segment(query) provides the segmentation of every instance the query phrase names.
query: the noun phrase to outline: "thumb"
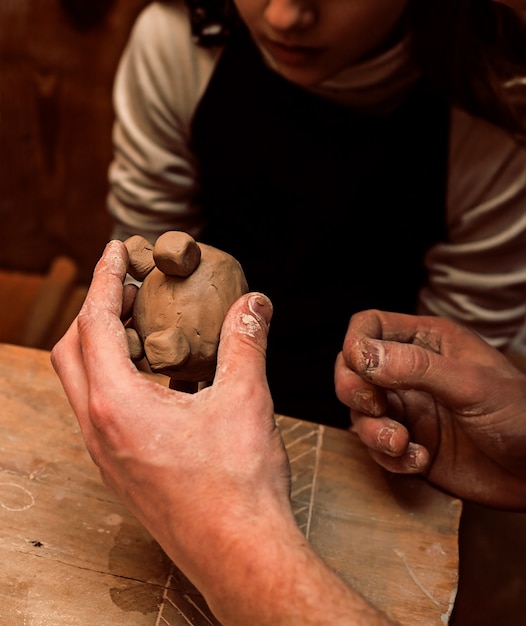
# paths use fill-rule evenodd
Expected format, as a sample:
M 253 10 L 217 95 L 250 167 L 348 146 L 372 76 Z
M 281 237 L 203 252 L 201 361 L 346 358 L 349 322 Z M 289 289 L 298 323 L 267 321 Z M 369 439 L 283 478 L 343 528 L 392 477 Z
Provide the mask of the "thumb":
M 250 292 L 240 297 L 230 308 L 223 322 L 218 352 L 217 366 L 214 384 L 222 384 L 229 383 L 235 385 L 248 378 L 253 378 L 257 383 L 266 382 L 266 352 L 269 327 L 273 312 L 273 307 L 269 298 L 260 292 Z
M 405 390 L 412 389 L 432 394 L 436 399 L 453 407 L 457 407 L 476 402 L 481 389 L 482 376 L 493 375 L 491 369 L 465 359 L 453 358 L 445 356 L 423 347 L 415 345 L 367 338 L 361 342 L 361 361 L 359 367 L 360 373 L 370 382 L 381 387 L 395 390 L 400 389 Z

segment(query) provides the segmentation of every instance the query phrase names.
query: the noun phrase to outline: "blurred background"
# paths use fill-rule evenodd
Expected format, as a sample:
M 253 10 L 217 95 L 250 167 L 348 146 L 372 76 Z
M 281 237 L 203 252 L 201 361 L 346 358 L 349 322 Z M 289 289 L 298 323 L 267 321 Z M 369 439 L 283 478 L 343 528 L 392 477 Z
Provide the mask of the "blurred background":
M 106 210 L 107 170 L 111 157 L 111 132 L 113 117 L 111 97 L 112 82 L 118 60 L 138 12 L 147 4 L 148 0 L 3 0 L 0 4 L 0 230 L 2 237 L 0 248 L 0 340 L 47 348 L 52 346 L 78 308 L 96 262 L 110 234 L 110 222 Z

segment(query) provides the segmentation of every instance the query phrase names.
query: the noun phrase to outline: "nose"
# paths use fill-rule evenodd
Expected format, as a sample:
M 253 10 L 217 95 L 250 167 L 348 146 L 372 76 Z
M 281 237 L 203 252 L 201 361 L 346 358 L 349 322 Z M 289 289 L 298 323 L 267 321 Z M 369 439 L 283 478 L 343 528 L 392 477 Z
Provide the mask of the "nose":
M 264 12 L 264 16 L 267 22 L 276 30 L 282 31 L 293 30 L 301 30 L 309 27 L 313 25 L 316 19 L 316 13 L 311 0 L 269 0 L 266 8 Z

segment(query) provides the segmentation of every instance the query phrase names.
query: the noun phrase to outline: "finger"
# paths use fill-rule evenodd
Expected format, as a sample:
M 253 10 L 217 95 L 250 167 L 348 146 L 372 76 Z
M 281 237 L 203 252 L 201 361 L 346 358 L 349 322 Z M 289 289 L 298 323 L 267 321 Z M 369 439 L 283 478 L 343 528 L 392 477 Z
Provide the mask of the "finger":
M 495 351 L 490 350 L 487 343 L 471 330 L 451 320 L 435 316 L 421 316 L 387 312 L 377 310 L 361 311 L 352 317 L 349 324 L 343 346 L 344 359 L 348 360 L 359 347 L 362 340 L 367 338 L 416 345 L 443 356 L 462 358 L 466 355 L 473 362 L 494 366 Z
M 338 399 L 344 404 L 349 407 L 373 416 L 380 416 L 385 413 L 387 404 L 385 393 L 383 389 L 374 385 L 348 367 L 341 351 L 337 356 L 335 366 L 335 389 Z
M 273 311 L 272 303 L 265 295 L 257 292 L 252 292 L 244 295 L 235 302 L 227 313 L 222 327 L 219 347 L 216 373 L 214 381 L 214 387 L 230 388 L 230 394 L 237 394 L 241 392 L 245 395 L 262 390 L 268 394 L 268 388 L 266 376 L 266 351 L 269 326 Z
M 51 352 L 51 362 L 60 380 L 70 404 L 78 420 L 82 432 L 85 439 L 90 438 L 90 430 L 87 405 L 88 385 L 87 376 L 84 366 L 77 327 L 77 319 L 75 319 L 63 337 L 56 343 Z
M 119 241 L 110 241 L 106 247 L 102 256 L 95 269 L 89 291 L 78 318 L 78 324 L 82 353 L 91 391 L 103 389 L 110 380 L 113 384 L 120 382 L 125 386 L 130 382 L 125 380 L 126 372 L 136 375 L 136 369 L 130 361 L 127 337 L 121 319 L 123 308 L 123 282 L 126 275 L 128 260 L 128 253 L 123 243 Z M 119 372 L 119 377 L 116 381 L 115 372 Z
M 432 394 L 442 401 L 456 407 L 465 404 L 468 411 L 471 403 L 476 403 L 484 386 L 491 384 L 495 369 L 510 368 L 509 362 L 503 355 L 494 350 L 476 334 L 460 325 L 444 318 L 424 316 L 417 316 L 372 310 L 359 313 L 351 317 L 343 348 L 344 360 L 348 367 L 372 383 L 392 389 L 407 389 L 412 387 Z
M 354 346 L 352 353 L 348 355 L 348 364 L 358 373 L 372 383 L 389 389 L 400 390 L 414 389 L 427 392 L 443 403 L 453 407 L 462 406 L 464 411 L 468 411 L 471 405 L 479 402 L 483 388 L 491 383 L 496 369 L 462 359 L 446 357 L 424 348 L 415 345 L 369 339 L 363 339 Z
M 351 317 L 344 343 L 344 356 L 352 352 L 357 342 L 367 337 L 376 339 L 421 345 L 437 352 L 441 350 L 443 336 L 452 333 L 454 328 L 449 320 L 437 317 L 429 317 L 387 312 L 376 310 L 361 311 Z
M 416 443 L 410 443 L 406 451 L 403 455 L 396 457 L 380 453 L 370 449 L 369 452 L 372 458 L 383 468 L 393 473 L 406 474 L 426 473 L 430 467 L 431 459 L 429 454 L 426 448 Z
M 103 303 L 111 303 L 117 316 L 120 316 L 122 305 L 122 281 L 126 273 L 127 253 L 121 242 L 109 242 L 95 270 L 93 279 L 80 312 L 64 336 L 54 347 L 51 353 L 51 362 L 60 379 L 70 403 L 76 415 L 85 439 L 89 441 L 92 429 L 89 414 L 88 404 L 90 381 L 90 372 L 86 365 L 85 358 L 90 352 L 89 346 L 92 338 L 89 329 L 94 327 L 90 320 L 98 318 L 98 311 Z M 113 285 L 115 300 L 111 300 L 110 291 L 106 291 L 110 284 L 115 282 L 114 278 L 119 281 L 119 286 Z M 83 337 L 79 332 L 79 326 L 89 330 Z M 99 372 L 98 364 L 93 371 Z
M 410 436 L 408 430 L 400 423 L 387 417 L 371 417 L 357 411 L 351 411 L 352 430 L 369 449 L 389 456 L 400 457 L 406 453 L 410 440 Z
M 123 300 L 121 317 L 123 321 L 127 320 L 131 317 L 135 300 L 138 290 L 137 285 L 131 283 L 124 286 L 123 291 Z

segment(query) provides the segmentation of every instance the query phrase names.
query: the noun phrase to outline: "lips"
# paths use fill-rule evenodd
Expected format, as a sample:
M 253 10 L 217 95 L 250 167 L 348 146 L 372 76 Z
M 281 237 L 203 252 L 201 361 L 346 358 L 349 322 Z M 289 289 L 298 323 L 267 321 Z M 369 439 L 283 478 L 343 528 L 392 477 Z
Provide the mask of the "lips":
M 262 44 L 268 53 L 276 63 L 292 66 L 300 66 L 310 64 L 322 53 L 321 49 L 317 48 L 284 44 L 273 40 L 265 39 Z

